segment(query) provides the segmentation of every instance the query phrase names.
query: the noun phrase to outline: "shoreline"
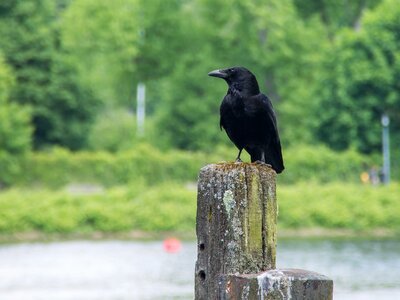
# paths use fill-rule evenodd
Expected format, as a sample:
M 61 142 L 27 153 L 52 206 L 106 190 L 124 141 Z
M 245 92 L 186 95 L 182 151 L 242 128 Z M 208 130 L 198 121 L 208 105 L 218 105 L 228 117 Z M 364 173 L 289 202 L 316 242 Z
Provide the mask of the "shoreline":
M 7 234 L 3 233 L 0 234 L 0 244 L 18 243 L 57 242 L 79 240 L 101 241 L 106 240 L 120 240 L 147 241 L 162 240 L 169 237 L 174 237 L 186 241 L 191 241 L 196 240 L 195 232 L 164 231 L 160 232 L 154 231 L 149 231 L 134 230 L 125 232 L 102 232 L 98 231 L 94 232 L 57 233 L 48 233 L 37 231 L 14 233 Z M 318 228 L 299 228 L 297 229 L 280 229 L 277 234 L 278 239 L 400 239 L 400 233 L 394 230 L 380 228 L 369 230 L 338 229 Z

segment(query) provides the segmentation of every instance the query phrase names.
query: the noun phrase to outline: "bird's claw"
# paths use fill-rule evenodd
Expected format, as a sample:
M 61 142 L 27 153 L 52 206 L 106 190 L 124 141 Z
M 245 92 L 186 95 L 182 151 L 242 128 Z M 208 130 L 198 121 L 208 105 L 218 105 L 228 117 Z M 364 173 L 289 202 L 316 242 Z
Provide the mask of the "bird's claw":
M 242 163 L 242 160 L 240 158 L 236 158 L 235 163 Z
M 263 161 L 259 160 L 258 160 L 253 163 L 257 164 L 264 165 L 270 168 L 272 168 L 272 165 L 268 164 Z

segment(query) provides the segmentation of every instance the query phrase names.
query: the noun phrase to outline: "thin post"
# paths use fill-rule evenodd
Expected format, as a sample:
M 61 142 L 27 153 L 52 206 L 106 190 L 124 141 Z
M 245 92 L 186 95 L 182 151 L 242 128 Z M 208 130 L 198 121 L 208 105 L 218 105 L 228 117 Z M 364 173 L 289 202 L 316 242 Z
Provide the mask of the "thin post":
M 137 88 L 137 107 L 136 111 L 137 125 L 137 136 L 141 137 L 142 136 L 144 135 L 145 117 L 145 84 L 143 83 L 138 83 Z
M 388 115 L 384 114 L 383 114 L 381 119 L 382 127 L 382 140 L 383 162 L 383 183 L 387 185 L 390 181 L 390 152 L 389 131 L 389 125 L 390 121 Z

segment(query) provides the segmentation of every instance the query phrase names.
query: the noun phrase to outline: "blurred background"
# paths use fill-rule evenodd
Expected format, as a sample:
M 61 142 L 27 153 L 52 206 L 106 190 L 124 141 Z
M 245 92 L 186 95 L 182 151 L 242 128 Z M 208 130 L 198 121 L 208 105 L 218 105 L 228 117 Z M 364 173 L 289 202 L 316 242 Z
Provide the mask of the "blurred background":
M 336 299 L 400 299 L 400 184 L 400 6 L 397 0 L 28 0 L 0 0 L 0 299 L 192 299 L 195 255 L 196 180 L 199 169 L 209 163 L 234 160 L 238 152 L 219 127 L 219 105 L 227 89 L 226 84 L 208 77 L 208 71 L 233 66 L 245 66 L 255 74 L 262 90 L 271 99 L 277 114 L 286 169 L 278 178 L 279 226 L 278 267 L 297 267 L 318 271 L 335 279 Z M 172 236 L 185 240 L 174 253 L 167 253 L 163 239 Z

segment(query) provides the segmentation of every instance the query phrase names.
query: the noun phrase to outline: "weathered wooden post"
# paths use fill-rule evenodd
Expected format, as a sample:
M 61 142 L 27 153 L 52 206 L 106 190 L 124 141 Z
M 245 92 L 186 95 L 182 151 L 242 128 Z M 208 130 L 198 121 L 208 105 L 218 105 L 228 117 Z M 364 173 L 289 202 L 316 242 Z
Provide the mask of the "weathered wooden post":
M 256 273 L 262 270 L 275 268 L 276 248 L 276 223 L 277 209 L 275 193 L 275 172 L 266 166 L 253 164 L 237 163 L 222 163 L 207 166 L 201 169 L 198 186 L 197 220 L 198 258 L 196 265 L 196 299 L 218 299 L 221 274 L 245 274 Z
M 197 214 L 197 221 L 196 228 L 198 243 L 198 254 L 195 271 L 195 300 L 233 299 L 332 299 L 332 281 L 322 275 L 307 271 L 286 269 L 276 270 L 276 242 L 277 220 L 276 183 L 276 173 L 266 165 L 243 163 L 220 163 L 206 166 L 201 169 L 198 185 Z M 307 298 L 297 298 L 300 294 Z

